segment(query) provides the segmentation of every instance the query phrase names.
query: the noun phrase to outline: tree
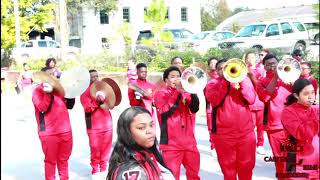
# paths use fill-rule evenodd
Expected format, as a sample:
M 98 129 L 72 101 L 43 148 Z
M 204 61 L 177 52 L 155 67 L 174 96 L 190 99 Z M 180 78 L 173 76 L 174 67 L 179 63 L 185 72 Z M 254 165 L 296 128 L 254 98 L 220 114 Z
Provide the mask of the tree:
M 77 13 L 78 9 L 83 7 L 86 6 L 93 8 L 97 11 L 104 11 L 107 13 L 111 12 L 117 9 L 117 6 L 119 2 L 118 0 L 67 0 L 67 6 L 68 12 L 73 13 Z
M 314 10 L 316 15 L 315 14 L 315 18 L 319 20 L 320 18 L 319 10 L 320 6 L 320 4 L 318 3 L 312 5 L 313 9 Z
M 203 8 L 201 8 L 201 30 L 204 31 L 214 30 L 217 25 L 215 20 L 212 15 Z
M 40 32 L 46 31 L 45 25 L 53 20 L 54 16 L 54 11 L 55 4 L 47 0 L 40 1 L 36 0 L 19 0 L 20 31 L 21 40 L 28 40 L 28 34 L 32 29 L 36 30 Z M 15 20 L 13 6 L 13 0 L 2 0 L 1 3 L 1 47 L 7 51 L 14 47 L 16 43 L 15 36 Z
M 247 11 L 251 10 L 247 7 L 238 7 L 236 8 L 232 11 L 231 15 L 234 15 L 241 12 L 246 11 Z
M 217 24 L 219 24 L 231 15 L 231 12 L 227 4 L 226 0 L 220 0 L 216 7 L 215 12 L 215 17 Z
M 167 8 L 165 4 L 164 0 L 152 0 L 151 4 L 150 5 L 145 13 L 144 18 L 146 22 L 151 24 L 153 26 L 152 27 L 151 31 L 154 36 L 153 38 L 147 40 L 143 40 L 143 42 L 142 43 L 153 46 L 153 45 L 157 47 L 161 48 L 162 44 L 162 42 L 171 42 L 173 39 L 173 35 L 169 32 L 165 32 L 162 30 L 163 26 L 169 22 L 170 21 L 166 18 L 167 12 Z

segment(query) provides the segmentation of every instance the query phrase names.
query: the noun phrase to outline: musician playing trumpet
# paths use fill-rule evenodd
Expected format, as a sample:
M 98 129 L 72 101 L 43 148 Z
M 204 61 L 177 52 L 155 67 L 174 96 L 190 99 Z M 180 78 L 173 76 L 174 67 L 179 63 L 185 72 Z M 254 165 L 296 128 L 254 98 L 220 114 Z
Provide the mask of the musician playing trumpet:
M 210 135 L 213 139 L 219 163 L 225 180 L 232 180 L 236 179 L 245 180 L 251 180 L 253 171 L 255 164 L 256 139 L 253 127 L 253 123 L 249 107 L 249 104 L 253 104 L 255 99 L 255 91 L 252 83 L 246 74 L 243 81 L 236 83 L 232 83 L 226 80 L 226 78 L 223 73 L 224 69 L 232 69 L 232 67 L 226 67 L 229 65 L 226 59 L 222 59 L 217 62 L 216 67 L 219 77 L 210 80 L 206 86 L 204 93 L 206 98 L 210 103 L 213 109 L 212 116 L 212 128 L 210 132 Z M 243 73 L 244 69 L 237 69 L 239 75 Z
M 266 127 L 266 130 L 268 137 L 269 142 L 272 149 L 273 155 L 277 157 L 285 157 L 287 153 L 280 150 L 281 143 L 285 141 L 286 137 L 282 122 L 281 121 L 281 115 L 283 110 L 285 106 L 286 97 L 291 94 L 291 85 L 283 82 L 279 77 L 277 69 L 278 59 L 275 55 L 271 54 L 267 54 L 263 60 L 263 64 L 266 71 L 266 76 L 261 79 L 257 85 L 257 92 L 259 99 L 265 103 L 264 118 L 263 123 Z M 276 169 L 276 173 L 280 174 L 286 172 L 285 167 L 285 162 L 275 162 Z
M 100 174 L 107 176 L 107 164 L 109 160 L 112 146 L 112 134 L 113 130 L 112 125 L 112 117 L 110 111 L 101 107 L 108 98 L 103 91 L 97 91 L 95 95 L 96 98 L 93 98 L 90 94 L 91 87 L 93 83 L 99 80 L 99 73 L 95 70 L 89 70 L 90 76 L 90 84 L 86 91 L 81 95 L 80 100 L 85 112 L 85 116 L 88 138 L 89 136 L 90 154 L 90 159 L 91 163 L 90 164 L 92 168 L 91 172 L 94 177 Z
M 171 170 L 176 180 L 180 180 L 180 167 L 182 163 L 186 170 L 186 175 L 187 179 L 197 180 L 201 179 L 198 174 L 200 167 L 200 155 L 194 133 L 195 127 L 195 114 L 199 109 L 199 100 L 196 94 L 189 93 L 184 90 L 181 84 L 181 73 L 178 67 L 174 66 L 171 66 L 164 71 L 163 80 L 166 84 L 166 87 L 160 90 L 155 92 L 154 99 L 161 131 L 160 138 L 160 148 L 163 154 L 164 160 L 167 165 Z

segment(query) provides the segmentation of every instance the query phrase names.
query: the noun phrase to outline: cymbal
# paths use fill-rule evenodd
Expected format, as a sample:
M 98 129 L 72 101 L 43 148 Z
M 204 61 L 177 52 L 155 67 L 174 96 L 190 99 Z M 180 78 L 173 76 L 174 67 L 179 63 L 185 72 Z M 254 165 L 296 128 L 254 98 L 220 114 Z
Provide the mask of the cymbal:
M 115 106 L 119 105 L 122 99 L 121 91 L 119 86 L 118 85 L 113 79 L 109 78 L 104 78 L 101 80 L 107 83 L 112 87 L 115 94 L 116 100 L 115 105 L 113 106 Z
M 113 109 L 114 106 L 115 108 L 116 101 L 116 97 L 115 93 L 113 89 L 109 84 L 104 81 L 95 81 L 91 86 L 90 90 L 90 94 L 95 100 L 96 98 L 96 93 L 97 91 L 101 91 L 105 94 L 106 98 L 104 102 L 101 106 L 104 109 Z
M 59 96 L 64 97 L 65 92 L 63 88 L 59 82 L 59 80 L 55 77 L 45 72 L 41 71 L 37 72 L 34 72 L 32 75 L 32 80 L 36 83 L 49 83 L 53 88 L 53 92 L 58 94 Z
M 88 87 L 90 83 L 90 74 L 88 70 L 84 67 L 79 66 L 77 67 L 73 67 L 73 68 L 63 72 L 61 75 L 60 79 L 60 83 L 64 89 L 65 91 L 65 97 L 68 98 L 73 98 L 82 94 Z

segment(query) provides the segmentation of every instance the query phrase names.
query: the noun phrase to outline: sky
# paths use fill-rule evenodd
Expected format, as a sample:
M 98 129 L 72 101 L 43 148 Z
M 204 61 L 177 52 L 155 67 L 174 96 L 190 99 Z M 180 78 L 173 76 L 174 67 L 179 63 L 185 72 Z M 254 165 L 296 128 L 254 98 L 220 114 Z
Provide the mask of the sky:
M 258 9 L 273 8 L 277 8 L 285 6 L 297 6 L 302 4 L 307 5 L 315 4 L 316 3 L 320 1 L 318 0 L 227 0 L 228 5 L 231 10 L 232 10 L 238 7 L 247 7 L 251 9 Z M 203 0 L 206 1 L 208 0 Z

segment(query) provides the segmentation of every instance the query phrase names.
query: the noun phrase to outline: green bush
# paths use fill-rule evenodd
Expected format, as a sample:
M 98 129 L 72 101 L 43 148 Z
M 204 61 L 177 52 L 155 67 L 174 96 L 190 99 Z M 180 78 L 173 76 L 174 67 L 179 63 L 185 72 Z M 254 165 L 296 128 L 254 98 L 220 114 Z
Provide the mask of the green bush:
M 310 61 L 312 69 L 311 74 L 313 77 L 317 79 L 319 85 L 320 82 L 319 73 L 319 61 Z

